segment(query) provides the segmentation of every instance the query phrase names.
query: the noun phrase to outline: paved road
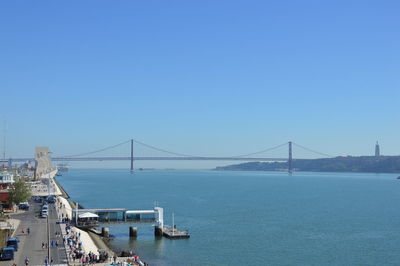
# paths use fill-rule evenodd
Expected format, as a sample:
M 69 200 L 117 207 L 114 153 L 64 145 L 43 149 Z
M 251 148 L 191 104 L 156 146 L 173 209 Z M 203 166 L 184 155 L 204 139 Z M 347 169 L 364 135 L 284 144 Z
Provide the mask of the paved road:
M 61 232 L 60 226 L 56 224 L 57 214 L 53 204 L 49 204 L 49 219 L 39 217 L 41 206 L 39 203 L 31 203 L 31 207 L 29 211 L 19 214 L 14 215 L 13 218 L 22 220 L 14 235 L 20 239 L 19 248 L 15 255 L 16 255 L 14 261 L 1 261 L 0 266 L 10 266 L 15 262 L 18 266 L 25 265 L 25 258 L 28 257 L 30 262 L 29 265 L 44 265 L 44 261 L 48 254 L 48 249 L 42 249 L 42 243 L 48 243 L 48 224 L 50 231 L 50 241 L 49 245 L 50 249 L 50 257 L 53 258 L 53 265 L 63 264 L 66 265 L 66 254 L 64 245 L 61 237 L 56 237 L 55 232 Z M 55 241 L 58 240 L 58 247 L 51 247 L 51 241 Z M 26 234 L 26 228 L 30 227 L 30 234 Z M 25 228 L 25 233 L 22 233 L 22 228 Z

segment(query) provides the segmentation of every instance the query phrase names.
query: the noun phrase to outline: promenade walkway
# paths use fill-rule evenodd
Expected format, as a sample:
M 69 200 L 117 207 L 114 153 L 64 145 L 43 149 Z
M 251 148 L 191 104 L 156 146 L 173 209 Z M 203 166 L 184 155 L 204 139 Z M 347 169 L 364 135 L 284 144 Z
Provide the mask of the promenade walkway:
M 70 265 L 76 264 L 80 264 L 78 259 L 74 259 L 73 253 L 79 252 L 85 255 L 92 254 L 97 257 L 100 255 L 97 247 L 94 242 L 91 238 L 88 233 L 73 226 L 69 227 L 65 224 L 61 224 L 61 232 L 63 237 L 66 238 L 74 239 L 74 245 L 67 244 L 66 249 L 68 260 Z M 66 218 L 71 219 L 72 217 L 72 209 L 69 203 L 66 199 L 62 197 L 58 197 L 55 205 L 58 212 L 58 216 L 59 220 L 61 220 L 66 217 Z
M 58 195 L 56 196 L 63 195 L 61 191 L 58 187 L 53 179 L 43 178 L 43 179 L 31 183 L 31 191 L 33 196 L 43 196 L 41 197 L 48 196 L 49 194 L 54 195 Z M 50 194 L 49 192 L 50 189 Z

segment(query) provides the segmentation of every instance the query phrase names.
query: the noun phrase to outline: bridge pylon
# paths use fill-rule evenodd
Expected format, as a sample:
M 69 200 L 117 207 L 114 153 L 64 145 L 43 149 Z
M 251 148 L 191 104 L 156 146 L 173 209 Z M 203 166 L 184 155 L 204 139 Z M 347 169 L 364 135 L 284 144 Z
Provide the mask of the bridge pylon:
M 132 173 L 134 169 L 134 165 L 133 150 L 133 139 L 131 139 L 131 149 L 130 164 L 130 170 Z
M 291 173 L 292 173 L 293 169 L 292 168 L 292 141 L 289 141 L 288 144 L 289 152 L 288 156 L 289 154 L 288 159 L 288 172 Z

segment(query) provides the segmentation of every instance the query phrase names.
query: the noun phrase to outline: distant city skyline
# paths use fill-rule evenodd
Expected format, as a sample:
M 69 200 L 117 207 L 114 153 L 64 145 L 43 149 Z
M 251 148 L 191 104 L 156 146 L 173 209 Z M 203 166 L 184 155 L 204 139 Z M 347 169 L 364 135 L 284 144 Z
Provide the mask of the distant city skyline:
M 334 155 L 374 155 L 373 144 L 378 140 L 384 155 L 400 155 L 398 103 L 400 96 L 400 33 L 399 3 L 395 1 L 368 2 L 362 1 L 342 1 L 326 2 L 304 1 L 273 2 L 257 1 L 161 1 L 139 2 L 83 1 L 55 2 L 10 1 L 0 3 L 0 22 L 5 26 L 0 29 L 4 41 L 0 43 L 1 100 L 0 121 L 7 121 L 6 157 L 33 156 L 34 146 L 48 146 L 57 155 L 73 154 L 94 150 L 132 138 L 178 153 L 219 156 L 249 153 L 289 141 L 293 141 L 321 152 Z M 140 163 L 142 167 L 173 168 L 201 168 L 216 165 L 196 162 L 160 163 Z M 294 150 L 294 157 L 314 157 L 305 151 Z M 264 156 L 286 156 L 288 150 L 284 150 Z M 137 155 L 146 155 L 147 151 L 138 146 Z M 121 149 L 117 153 L 130 151 Z

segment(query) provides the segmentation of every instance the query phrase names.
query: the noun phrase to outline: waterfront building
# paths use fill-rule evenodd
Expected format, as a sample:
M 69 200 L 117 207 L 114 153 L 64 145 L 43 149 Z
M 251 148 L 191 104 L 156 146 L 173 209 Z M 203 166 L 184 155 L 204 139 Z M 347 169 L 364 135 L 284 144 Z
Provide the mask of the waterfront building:
M 9 190 L 10 186 L 14 184 L 15 183 L 13 174 L 8 172 L 9 171 L 4 171 L 0 173 L 0 201 L 1 209 L 2 209 L 4 205 L 5 207 L 9 208 L 9 201 L 8 201 L 10 193 Z
M 377 140 L 375 147 L 375 157 L 379 157 L 380 155 L 380 147 L 378 143 L 378 142 Z
M 14 179 L 14 175 L 6 171 L 2 171 L 4 172 L 0 173 L 0 186 L 6 185 L 10 185 L 14 183 L 15 182 Z

